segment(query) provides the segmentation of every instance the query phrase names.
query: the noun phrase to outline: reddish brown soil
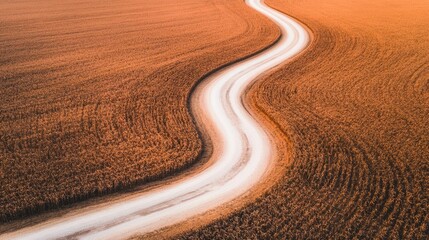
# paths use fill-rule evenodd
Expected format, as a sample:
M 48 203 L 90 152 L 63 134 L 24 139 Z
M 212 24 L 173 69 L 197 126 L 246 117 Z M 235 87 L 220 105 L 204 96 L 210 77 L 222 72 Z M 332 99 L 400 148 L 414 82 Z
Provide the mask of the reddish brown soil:
M 269 114 L 281 127 L 292 142 L 291 155 L 293 162 L 284 176 L 270 191 L 250 205 L 226 218 L 183 236 L 182 239 L 344 239 L 356 238 L 371 239 L 427 239 L 429 235 L 429 17 L 429 1 L 386 0 L 378 1 L 305 0 L 291 1 L 267 0 L 268 4 L 298 18 L 309 26 L 314 34 L 314 41 L 308 50 L 301 56 L 272 74 L 261 79 L 249 92 L 247 99 Z
M 87 198 L 157 179 L 185 168 L 195 162 L 202 151 L 201 141 L 188 109 L 188 98 L 192 88 L 204 74 L 217 67 L 261 49 L 276 40 L 279 34 L 277 28 L 271 22 L 252 11 L 241 0 L 200 0 L 166 1 L 153 0 L 97 1 L 86 0 L 78 1 L 29 0 L 25 1 L 0 1 L 0 220 L 3 221 L 42 211 Z

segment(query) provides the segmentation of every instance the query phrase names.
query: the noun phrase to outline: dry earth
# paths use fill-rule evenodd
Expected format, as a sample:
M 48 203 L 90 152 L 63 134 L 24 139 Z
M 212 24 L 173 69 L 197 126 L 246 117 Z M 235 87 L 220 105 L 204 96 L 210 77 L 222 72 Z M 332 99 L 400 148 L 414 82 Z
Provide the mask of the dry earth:
M 277 39 L 279 32 L 271 22 L 252 11 L 241 0 L 187 0 L 179 1 L 155 0 L 97 1 L 83 0 L 79 1 L 25 0 L 25 1 L 0 1 L 0 220 L 4 221 L 32 214 L 73 202 L 154 180 L 188 167 L 197 160 L 202 151 L 201 140 L 189 112 L 188 97 L 193 87 L 204 74 L 222 65 L 252 53 L 268 45 Z
M 384 0 L 380 1 L 305 0 L 289 1 L 267 0 L 268 4 L 297 18 L 309 26 L 314 35 L 314 41 L 308 50 L 294 61 L 262 79 L 253 86 L 246 99 L 262 109 L 276 121 L 292 142 L 291 158 L 293 162 L 283 177 L 271 190 L 251 204 L 230 216 L 180 237 L 184 239 L 346 239 L 354 238 L 373 239 L 427 239 L 429 235 L 429 17 L 429 1 Z

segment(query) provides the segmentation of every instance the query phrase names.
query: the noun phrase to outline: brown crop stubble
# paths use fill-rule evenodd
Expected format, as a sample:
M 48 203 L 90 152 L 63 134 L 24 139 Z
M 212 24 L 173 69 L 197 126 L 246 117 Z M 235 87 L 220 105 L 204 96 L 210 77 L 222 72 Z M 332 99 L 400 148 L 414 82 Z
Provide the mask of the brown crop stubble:
M 333 239 L 354 237 L 369 239 L 427 239 L 429 232 L 429 67 L 429 3 L 424 1 L 344 1 L 338 0 L 312 1 L 287 1 L 269 0 L 267 3 L 300 19 L 310 27 L 314 34 L 314 40 L 308 51 L 273 74 L 258 81 L 247 96 L 247 101 L 252 101 L 271 115 L 288 134 L 293 143 L 292 164 L 283 178 L 271 191 L 242 210 L 222 220 L 183 236 L 184 239 Z
M 43 1 L 0 1 L 0 97 L 0 222 L 57 207 L 66 204 L 160 178 L 184 168 L 195 162 L 203 148 L 188 108 L 188 96 L 192 88 L 205 73 L 228 62 L 252 53 L 268 45 L 277 39 L 279 33 L 275 25 L 248 8 L 242 1 L 210 0 L 161 1 L 157 0 L 135 1 Z

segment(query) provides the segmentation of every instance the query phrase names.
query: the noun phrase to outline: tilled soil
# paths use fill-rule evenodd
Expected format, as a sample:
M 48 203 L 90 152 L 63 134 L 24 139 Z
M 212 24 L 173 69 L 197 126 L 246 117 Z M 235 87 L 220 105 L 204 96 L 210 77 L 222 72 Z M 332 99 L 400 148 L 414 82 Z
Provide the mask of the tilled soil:
M 62 206 L 67 204 L 155 180 L 179 172 L 195 163 L 202 152 L 201 138 L 190 115 L 188 98 L 193 87 L 203 75 L 211 70 L 261 49 L 275 41 L 280 36 L 276 26 L 250 9 L 241 0 L 186 0 L 182 1 L 134 0 L 95 1 L 91 0 L 73 1 L 55 1 L 30 0 L 26 1 L 0 1 L 0 218 L 1 222 Z
M 281 127 L 292 142 L 292 163 L 283 177 L 274 187 L 256 201 L 226 218 L 182 236 L 183 239 L 346 239 L 354 238 L 373 239 L 427 239 L 429 235 L 429 68 L 429 5 L 428 1 L 355 1 L 325 0 L 288 1 L 268 0 L 268 4 L 297 18 L 307 25 L 314 34 L 313 43 L 305 53 L 268 76 L 261 78 L 252 88 L 247 98 L 270 115 Z

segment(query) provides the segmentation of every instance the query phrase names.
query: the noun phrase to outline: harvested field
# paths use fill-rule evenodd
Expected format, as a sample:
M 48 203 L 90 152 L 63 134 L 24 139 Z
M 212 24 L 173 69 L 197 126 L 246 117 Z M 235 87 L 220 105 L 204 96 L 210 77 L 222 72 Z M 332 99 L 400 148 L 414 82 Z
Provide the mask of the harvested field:
M 314 42 L 305 54 L 254 84 L 246 99 L 265 111 L 284 131 L 292 143 L 292 163 L 283 177 L 270 191 L 250 205 L 226 218 L 182 236 L 183 239 L 343 239 L 357 238 L 372 239 L 427 239 L 429 235 L 429 18 L 429 3 L 425 1 L 384 0 L 380 1 L 355 1 L 323 0 L 289 1 L 267 0 L 268 4 L 296 17 L 309 26 L 314 34 Z
M 251 10 L 241 0 L 206 0 L 162 1 L 157 0 L 95 1 L 48 1 L 29 0 L 25 1 L 0 1 L 0 95 L 0 221 L 6 221 L 98 195 L 157 179 L 176 172 L 194 163 L 202 150 L 201 141 L 188 109 L 188 95 L 197 81 L 207 72 L 226 63 L 254 52 L 268 45 L 278 38 L 278 30 L 272 23 Z

